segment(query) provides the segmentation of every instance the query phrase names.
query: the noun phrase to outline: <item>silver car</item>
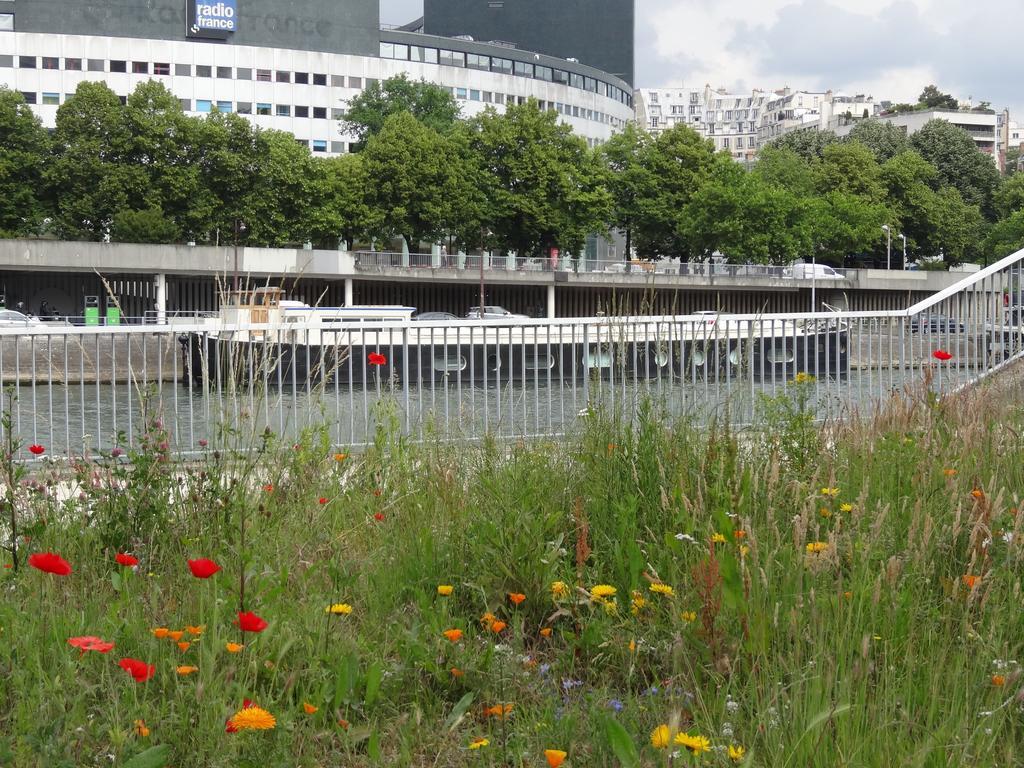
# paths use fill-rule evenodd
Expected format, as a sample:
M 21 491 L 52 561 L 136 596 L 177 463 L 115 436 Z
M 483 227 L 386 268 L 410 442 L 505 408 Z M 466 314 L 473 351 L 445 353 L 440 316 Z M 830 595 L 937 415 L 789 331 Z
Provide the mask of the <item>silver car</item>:
M 0 311 L 0 328 L 13 327 L 32 327 L 41 325 L 41 321 L 37 318 L 28 316 L 18 311 L 4 309 Z
M 513 313 L 503 307 L 495 305 L 485 305 L 483 319 L 528 319 L 527 315 Z M 467 313 L 466 318 L 471 319 L 480 319 L 480 308 L 478 306 L 470 309 Z

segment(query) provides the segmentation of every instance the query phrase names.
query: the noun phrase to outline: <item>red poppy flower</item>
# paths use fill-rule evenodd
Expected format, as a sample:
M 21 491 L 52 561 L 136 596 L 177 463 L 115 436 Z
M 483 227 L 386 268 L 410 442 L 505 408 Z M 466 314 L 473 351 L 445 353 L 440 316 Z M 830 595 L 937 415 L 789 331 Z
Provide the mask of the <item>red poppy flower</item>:
M 257 633 L 261 632 L 267 628 L 268 624 L 266 621 L 251 611 L 249 612 L 239 612 L 238 617 L 234 623 L 243 631 Z
M 274 487 L 273 484 L 268 484 L 263 485 L 263 490 L 268 493 L 272 493 L 274 491 Z
M 105 641 L 98 637 L 92 636 L 80 636 L 68 638 L 67 642 L 72 646 L 83 651 L 94 651 L 105 654 L 114 648 L 114 643 Z
M 374 519 L 378 521 L 384 521 L 385 517 L 383 513 L 379 512 L 378 512 L 374 514 Z
M 324 505 L 328 503 L 328 499 L 325 497 L 319 497 L 318 501 L 320 505 Z
M 933 357 L 941 361 L 946 361 L 950 360 L 953 356 L 952 354 L 942 349 L 938 349 L 933 352 Z
M 136 659 L 128 658 L 119 660 L 119 666 L 131 675 L 136 682 L 144 682 L 152 677 L 155 673 L 155 666 Z
M 370 365 L 378 366 L 382 366 L 387 364 L 387 360 L 385 356 L 379 353 L 374 352 L 368 354 L 368 361 Z
M 188 560 L 188 564 L 193 576 L 202 579 L 210 578 L 222 568 L 212 560 L 204 558 L 199 559 Z
M 72 573 L 72 569 L 69 563 L 57 554 L 49 552 L 32 554 L 28 559 L 28 564 L 32 567 L 44 572 L 61 576 L 65 576 Z
M 36 456 L 42 455 L 46 451 L 43 445 L 33 444 L 28 447 L 29 452 Z
M 116 553 L 115 558 L 116 562 L 121 565 L 127 567 L 138 565 L 139 561 L 137 558 L 129 554 L 123 553 Z

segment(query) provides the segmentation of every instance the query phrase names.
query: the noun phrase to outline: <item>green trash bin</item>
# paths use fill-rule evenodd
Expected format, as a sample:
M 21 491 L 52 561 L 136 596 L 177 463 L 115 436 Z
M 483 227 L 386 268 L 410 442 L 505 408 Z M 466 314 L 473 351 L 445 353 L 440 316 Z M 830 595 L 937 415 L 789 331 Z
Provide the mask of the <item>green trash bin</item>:
M 99 296 L 85 296 L 84 317 L 85 325 L 90 326 L 99 326 Z
M 115 325 L 120 325 L 121 320 L 121 316 L 119 308 L 115 306 L 108 306 L 106 312 L 106 325 L 110 326 Z

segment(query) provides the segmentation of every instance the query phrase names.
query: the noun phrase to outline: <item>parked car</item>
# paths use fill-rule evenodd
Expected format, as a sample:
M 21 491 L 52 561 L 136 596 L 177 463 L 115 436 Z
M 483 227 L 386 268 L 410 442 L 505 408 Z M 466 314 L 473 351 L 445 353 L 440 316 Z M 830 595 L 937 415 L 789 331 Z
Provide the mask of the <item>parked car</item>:
M 929 332 L 932 333 L 959 333 L 964 331 L 964 324 L 956 319 L 939 314 L 924 314 L 915 316 L 911 319 L 910 328 L 911 333 Z
M 452 313 L 436 311 L 429 311 L 427 312 L 422 312 L 414 316 L 412 319 L 419 321 L 455 321 L 460 319 Z
M 41 321 L 37 318 L 29 316 L 14 310 L 0 310 L 0 327 L 31 327 L 41 325 Z
M 810 279 L 819 280 L 844 279 L 844 276 L 828 265 L 822 264 L 796 263 L 791 265 L 787 276 L 797 279 Z
M 527 315 L 513 313 L 503 307 L 494 305 L 485 305 L 483 319 L 528 319 Z M 466 314 L 466 318 L 471 319 L 480 319 L 480 308 L 478 306 L 470 309 Z

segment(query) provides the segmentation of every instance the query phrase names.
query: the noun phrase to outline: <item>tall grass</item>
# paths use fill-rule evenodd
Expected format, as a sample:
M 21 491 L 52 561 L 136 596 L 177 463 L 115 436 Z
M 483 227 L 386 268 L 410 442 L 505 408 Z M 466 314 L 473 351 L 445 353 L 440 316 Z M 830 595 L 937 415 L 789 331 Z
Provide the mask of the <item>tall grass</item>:
M 337 454 L 322 431 L 311 430 L 294 446 L 265 435 L 255 453 L 216 453 L 188 466 L 170 462 L 158 417 L 149 419 L 140 449 L 130 455 L 38 463 L 5 498 L 15 505 L 21 569 L 4 568 L 0 581 L 0 764 L 16 766 L 371 766 L 545 765 L 544 749 L 567 750 L 567 766 L 729 764 L 734 762 L 770 766 L 1007 766 L 1021 763 L 1024 623 L 1021 608 L 1021 386 L 1011 377 L 964 397 L 937 402 L 922 391 L 894 401 L 877 414 L 819 428 L 806 420 L 808 387 L 765 405 L 766 430 L 748 433 L 669 420 L 651 403 L 629 422 L 597 410 L 573 439 L 558 443 L 407 444 L 388 413 L 380 414 L 376 443 L 360 456 Z M 274 730 L 227 733 L 224 724 L 248 698 L 277 717 Z M 707 736 L 711 750 L 696 756 L 682 746 L 654 747 L 650 733 L 664 723 L 669 733 Z M 75 569 L 63 578 L 25 567 L 26 553 L 57 551 Z M 233 625 L 244 583 L 245 606 L 270 622 L 261 634 L 243 633 Z M 109 654 L 77 651 L 66 639 L 94 634 L 117 645 Z M 138 684 L 116 664 L 124 656 L 154 664 L 155 676 Z M 203 626 L 185 651 L 150 630 Z M 207 581 L 192 577 L 186 560 L 210 557 L 224 569 Z M 114 563 L 118 551 L 140 558 L 136 569 Z M 487 612 L 508 625 L 499 633 L 481 619 Z M 614 597 L 593 597 L 599 583 L 616 588 Z M 351 614 L 324 613 L 336 602 L 351 605 Z M 8 504 L 0 537 L 10 540 Z M 458 643 L 445 638 L 446 629 L 463 630 Z M 176 666 L 199 667 L 183 677 Z

